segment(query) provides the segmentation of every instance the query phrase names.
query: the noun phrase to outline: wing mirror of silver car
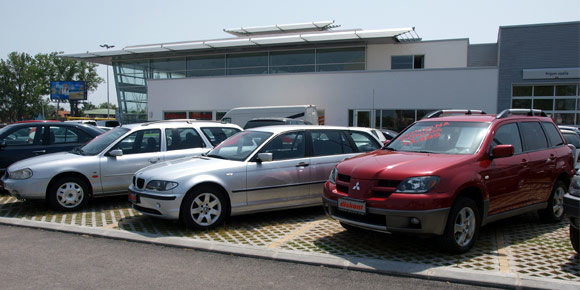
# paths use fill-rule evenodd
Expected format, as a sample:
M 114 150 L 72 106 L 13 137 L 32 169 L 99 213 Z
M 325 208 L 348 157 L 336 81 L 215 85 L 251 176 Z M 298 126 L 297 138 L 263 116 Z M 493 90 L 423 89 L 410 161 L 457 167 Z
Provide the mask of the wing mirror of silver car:
M 2 140 L 0 143 L 0 149 L 4 149 L 6 146 L 6 141 Z
M 259 162 L 271 162 L 273 159 L 273 154 L 271 153 L 258 153 L 258 158 Z
M 117 157 L 121 156 L 123 155 L 123 151 L 120 149 L 113 149 L 115 150 L 111 150 L 108 155 L 110 156 Z

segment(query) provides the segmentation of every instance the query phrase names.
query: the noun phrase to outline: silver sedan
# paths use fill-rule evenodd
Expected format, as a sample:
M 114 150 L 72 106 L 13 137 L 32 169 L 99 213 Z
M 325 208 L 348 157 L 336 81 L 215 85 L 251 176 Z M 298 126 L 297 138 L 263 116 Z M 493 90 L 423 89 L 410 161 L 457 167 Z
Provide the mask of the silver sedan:
M 212 228 L 221 224 L 227 216 L 282 209 L 320 205 L 323 184 L 337 163 L 347 158 L 380 148 L 381 144 L 368 132 L 351 128 L 323 126 L 290 126 L 261 127 L 241 132 L 231 137 L 205 155 L 165 162 L 147 167 L 137 172 L 129 189 L 129 198 L 136 210 L 149 215 L 174 220 L 181 219 L 189 228 L 204 229 Z

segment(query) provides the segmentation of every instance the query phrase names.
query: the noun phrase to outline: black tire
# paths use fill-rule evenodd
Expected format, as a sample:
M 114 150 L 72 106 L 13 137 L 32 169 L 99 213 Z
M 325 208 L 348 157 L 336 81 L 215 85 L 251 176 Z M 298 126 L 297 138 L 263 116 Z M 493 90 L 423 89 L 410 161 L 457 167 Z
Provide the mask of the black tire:
M 566 184 L 562 181 L 558 179 L 555 184 L 548 200 L 548 205 L 546 209 L 539 210 L 538 213 L 541 219 L 546 222 L 558 222 L 562 220 L 564 216 L 563 202 L 565 193 L 566 193 L 568 188 Z
M 85 181 L 76 177 L 71 176 L 69 177 L 61 177 L 52 184 L 49 189 L 47 199 L 50 206 L 59 211 L 75 211 L 81 209 L 87 202 L 90 195 L 90 191 L 89 187 Z
M 202 230 L 206 230 L 214 228 L 222 224 L 227 216 L 229 215 L 229 205 L 222 191 L 212 186 L 203 186 L 196 188 L 187 194 L 182 203 L 180 210 L 180 218 L 188 228 Z
M 570 240 L 572 245 L 574 249 L 577 253 L 580 253 L 580 229 L 578 228 L 574 228 L 571 224 L 569 229 L 570 233 Z
M 478 236 L 481 223 L 479 211 L 477 205 L 474 200 L 466 197 L 458 197 L 455 201 L 452 207 L 446 223 L 444 234 L 439 237 L 439 243 L 442 248 L 449 253 L 458 254 L 467 252 L 473 247 Z

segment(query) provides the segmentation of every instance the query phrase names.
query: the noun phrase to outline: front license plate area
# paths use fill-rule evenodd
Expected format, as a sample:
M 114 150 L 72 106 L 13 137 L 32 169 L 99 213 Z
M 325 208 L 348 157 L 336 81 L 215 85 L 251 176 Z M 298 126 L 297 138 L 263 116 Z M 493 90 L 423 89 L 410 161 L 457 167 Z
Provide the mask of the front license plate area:
M 130 192 L 129 192 L 128 196 L 128 200 L 133 203 L 136 204 L 140 203 L 140 199 L 138 195 L 134 193 Z
M 338 201 L 338 209 L 344 211 L 351 212 L 363 215 L 366 214 L 366 202 L 358 200 L 347 199 L 339 198 Z

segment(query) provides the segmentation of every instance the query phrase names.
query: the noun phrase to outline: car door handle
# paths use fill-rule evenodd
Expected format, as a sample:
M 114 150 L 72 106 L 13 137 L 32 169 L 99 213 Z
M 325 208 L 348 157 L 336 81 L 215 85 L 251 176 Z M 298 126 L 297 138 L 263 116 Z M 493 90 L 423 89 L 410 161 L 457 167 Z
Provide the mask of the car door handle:
M 305 167 L 309 166 L 309 163 L 301 162 L 297 164 L 296 167 Z
M 150 163 L 155 163 L 159 161 L 161 159 L 159 158 L 152 158 L 148 160 Z
M 550 154 L 549 160 L 555 160 L 556 158 L 557 157 L 553 154 Z
M 33 153 L 37 154 L 41 154 L 46 153 L 46 150 L 40 150 L 38 151 L 33 151 Z
M 525 159 L 523 159 L 522 158 L 521 163 L 524 167 L 527 167 L 528 163 L 529 162 Z

